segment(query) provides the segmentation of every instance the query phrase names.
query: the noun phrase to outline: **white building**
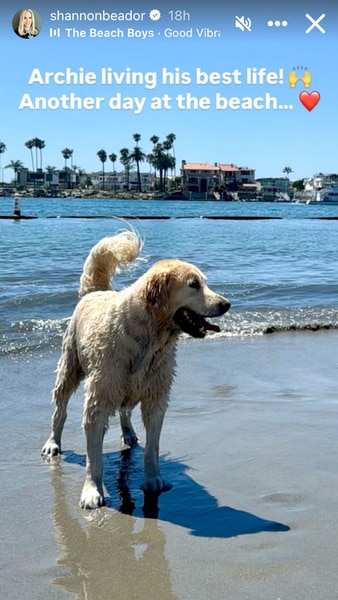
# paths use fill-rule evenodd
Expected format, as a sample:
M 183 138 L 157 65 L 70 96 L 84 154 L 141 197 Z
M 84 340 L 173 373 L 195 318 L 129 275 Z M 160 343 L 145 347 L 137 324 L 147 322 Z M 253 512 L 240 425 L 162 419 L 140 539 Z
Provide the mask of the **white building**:
M 137 173 L 136 171 L 130 171 L 128 175 L 125 171 L 116 172 L 106 172 L 104 176 L 104 190 L 123 191 L 127 190 L 134 191 L 138 191 L 139 185 Z M 146 192 L 154 190 L 155 181 L 155 177 L 153 173 L 144 173 L 140 173 L 141 181 L 141 188 L 142 192 Z M 103 189 L 103 175 L 101 171 L 88 174 L 94 189 Z
M 316 175 L 311 178 L 304 179 L 304 193 L 307 195 L 311 195 L 324 188 L 331 187 L 338 187 L 338 174 L 327 174 L 325 175 L 321 173 Z
M 260 190 L 261 194 L 261 200 L 266 201 L 276 201 L 279 197 L 284 195 L 289 197 L 290 199 L 293 198 L 294 192 L 289 178 L 285 177 L 280 177 L 274 178 L 271 177 L 267 178 L 259 178 L 256 180 Z

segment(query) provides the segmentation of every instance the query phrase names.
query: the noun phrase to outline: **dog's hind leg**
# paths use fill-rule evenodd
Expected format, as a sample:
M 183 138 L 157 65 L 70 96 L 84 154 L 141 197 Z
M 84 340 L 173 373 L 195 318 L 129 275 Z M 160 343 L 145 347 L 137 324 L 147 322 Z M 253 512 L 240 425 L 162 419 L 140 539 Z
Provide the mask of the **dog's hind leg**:
M 119 415 L 120 413 L 120 421 L 122 433 L 122 439 L 124 444 L 130 447 L 134 446 L 138 444 L 138 438 L 136 433 L 132 425 L 131 420 L 131 410 L 120 410 Z
M 71 322 L 64 336 L 61 357 L 58 364 L 56 381 L 53 391 L 53 397 L 56 407 L 52 417 L 52 426 L 50 436 L 41 451 L 42 456 L 47 457 L 51 457 L 60 454 L 61 450 L 61 437 L 64 425 L 67 415 L 67 405 L 70 397 L 76 390 L 84 376 L 78 357 L 76 347 L 74 333 Z
M 103 438 L 107 428 L 106 424 L 100 420 L 96 420 L 89 423 L 84 424 L 84 430 L 86 435 L 87 445 L 86 468 L 85 482 L 83 486 L 80 502 L 80 507 L 88 509 L 94 509 L 104 505 L 104 500 L 102 483 L 103 461 L 102 457 L 103 445 Z
M 85 386 L 86 390 L 86 398 L 83 416 L 83 426 L 86 437 L 87 446 L 85 482 L 82 491 L 80 502 L 80 507 L 88 509 L 94 509 L 102 506 L 104 502 L 102 482 L 103 464 L 102 451 L 103 453 L 103 438 L 105 433 L 108 428 L 108 413 L 105 406 L 105 393 L 100 391 L 99 387 L 95 381 L 95 377 L 87 379 Z

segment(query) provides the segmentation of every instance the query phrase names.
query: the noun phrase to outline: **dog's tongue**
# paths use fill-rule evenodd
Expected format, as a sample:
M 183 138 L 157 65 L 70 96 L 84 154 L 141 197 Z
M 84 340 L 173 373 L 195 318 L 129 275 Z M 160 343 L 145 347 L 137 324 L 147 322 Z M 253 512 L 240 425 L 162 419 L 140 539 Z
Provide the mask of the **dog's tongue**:
M 208 330 L 216 332 L 220 332 L 220 330 L 219 326 L 212 323 L 210 323 L 205 319 L 202 317 L 199 319 L 200 327 L 203 327 L 204 330 Z

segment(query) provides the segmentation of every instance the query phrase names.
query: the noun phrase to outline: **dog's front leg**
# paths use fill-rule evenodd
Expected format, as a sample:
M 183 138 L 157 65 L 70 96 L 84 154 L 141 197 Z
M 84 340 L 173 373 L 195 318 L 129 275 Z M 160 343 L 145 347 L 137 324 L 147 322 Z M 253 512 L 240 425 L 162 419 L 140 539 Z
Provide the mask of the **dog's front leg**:
M 62 404 L 58 404 L 53 414 L 52 419 L 52 430 L 48 439 L 42 449 L 41 453 L 43 457 L 51 458 L 60 454 L 61 450 L 61 437 L 65 421 L 67 416 L 66 405 Z
M 143 490 L 148 491 L 159 492 L 166 486 L 161 476 L 158 465 L 160 436 L 167 403 L 165 399 L 163 402 L 158 402 L 154 407 L 154 402 L 149 406 L 147 402 L 143 403 L 141 408 L 142 412 L 142 416 L 146 431 L 146 442 L 144 454 L 144 477 Z
M 104 504 L 102 481 L 103 459 L 102 461 L 103 439 L 107 427 L 101 420 L 95 419 L 90 422 L 84 422 L 84 430 L 86 435 L 87 445 L 86 470 L 85 481 L 82 491 L 80 502 L 80 507 L 88 509 L 96 509 Z

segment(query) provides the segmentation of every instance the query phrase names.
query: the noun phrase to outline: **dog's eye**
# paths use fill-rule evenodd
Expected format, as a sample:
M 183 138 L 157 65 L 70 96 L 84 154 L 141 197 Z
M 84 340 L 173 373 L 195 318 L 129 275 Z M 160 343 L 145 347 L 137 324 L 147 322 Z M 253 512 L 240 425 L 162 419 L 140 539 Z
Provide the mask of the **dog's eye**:
M 189 284 L 189 287 L 196 289 L 200 289 L 201 286 L 199 280 L 197 279 L 192 280 Z

